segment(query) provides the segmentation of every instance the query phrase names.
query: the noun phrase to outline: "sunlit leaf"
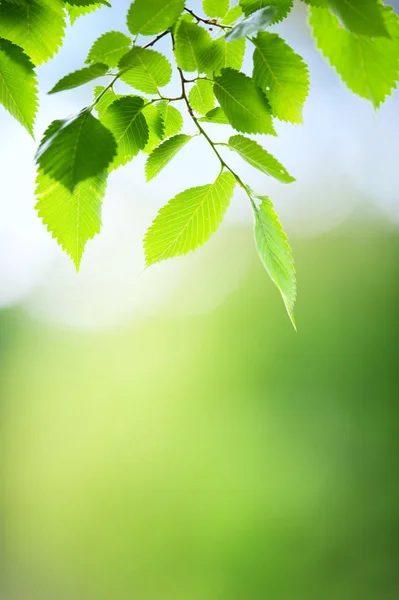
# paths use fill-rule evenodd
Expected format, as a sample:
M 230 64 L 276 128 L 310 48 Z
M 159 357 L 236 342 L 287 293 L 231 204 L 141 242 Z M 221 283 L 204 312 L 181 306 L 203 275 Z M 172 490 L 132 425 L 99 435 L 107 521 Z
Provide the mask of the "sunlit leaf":
M 284 183 L 290 183 L 296 180 L 294 179 L 280 163 L 277 159 L 264 149 L 255 141 L 240 135 L 230 137 L 228 144 L 229 147 L 240 155 L 249 164 L 263 173 L 272 177 Z
M 12 116 L 18 120 L 29 132 L 33 137 L 33 128 L 37 107 L 37 82 L 33 64 L 21 48 L 7 40 L 0 39 L 0 102 Z
M 236 182 L 234 177 L 229 173 L 223 172 L 213 184 L 191 188 L 179 194 L 161 209 L 145 236 L 144 243 L 146 263 L 148 265 L 173 257 L 185 254 L 204 244 L 220 225 L 231 200 Z

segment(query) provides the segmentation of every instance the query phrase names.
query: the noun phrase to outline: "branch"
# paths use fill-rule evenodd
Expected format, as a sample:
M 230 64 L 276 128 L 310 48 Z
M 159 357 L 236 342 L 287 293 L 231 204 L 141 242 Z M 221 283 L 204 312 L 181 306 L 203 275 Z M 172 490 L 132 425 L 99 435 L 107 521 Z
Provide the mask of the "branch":
M 197 23 L 200 22 L 212 27 L 213 26 L 219 27 L 220 28 L 224 30 L 227 29 L 231 29 L 231 27 L 229 26 L 220 24 L 217 19 L 207 19 L 200 17 L 194 13 L 191 9 L 185 8 L 185 11 L 195 18 L 197 21 Z

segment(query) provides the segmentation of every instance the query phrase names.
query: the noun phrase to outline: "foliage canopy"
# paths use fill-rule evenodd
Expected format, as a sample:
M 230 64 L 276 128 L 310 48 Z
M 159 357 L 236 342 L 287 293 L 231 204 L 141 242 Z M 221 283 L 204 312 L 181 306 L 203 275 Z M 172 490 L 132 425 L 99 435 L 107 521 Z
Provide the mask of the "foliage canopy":
M 203 0 L 203 15 L 195 14 L 187 0 L 133 0 L 127 14 L 127 32 L 109 31 L 94 41 L 82 68 L 61 78 L 50 90 L 50 94 L 72 89 L 103 77 L 109 80 L 102 86 L 95 86 L 93 103 L 73 117 L 52 122 L 44 134 L 37 151 L 37 211 L 49 231 L 79 268 L 86 243 L 101 230 L 101 208 L 109 173 L 132 160 L 140 152 L 147 152 L 146 179 L 150 182 L 195 136 L 182 133 L 184 119 L 175 103 L 185 108 L 199 135 L 204 137 L 220 165 L 217 181 L 181 192 L 164 206 L 145 235 L 144 246 L 147 265 L 191 251 L 205 243 L 221 224 L 237 184 L 245 191 L 254 213 L 256 243 L 261 260 L 271 278 L 279 289 L 293 325 L 296 294 L 295 271 L 290 247 L 270 199 L 253 191 L 229 165 L 221 150 L 224 145 L 257 170 L 286 184 L 296 181 L 278 160 L 248 135 L 255 134 L 276 135 L 274 119 L 300 125 L 304 106 L 309 90 L 309 73 L 304 60 L 276 33 L 269 31 L 269 27 L 288 17 L 295 0 Z M 399 78 L 399 19 L 394 10 L 378 0 L 302 0 L 308 5 L 310 26 L 317 46 L 351 90 L 378 108 L 393 91 Z M 67 17 L 73 25 L 77 18 L 105 6 L 111 8 L 112 0 L 0 0 L 0 103 L 32 136 L 38 104 L 36 67 L 54 56 L 62 44 Z M 217 123 L 237 130 L 227 143 L 214 142 L 207 132 L 205 123 Z M 170 38 L 175 64 L 153 47 L 165 36 Z M 174 69 L 180 82 L 176 97 L 164 96 L 163 89 L 171 80 Z M 252 54 L 252 73 L 242 72 L 246 47 Z M 133 88 L 130 94 L 116 92 L 119 80 Z

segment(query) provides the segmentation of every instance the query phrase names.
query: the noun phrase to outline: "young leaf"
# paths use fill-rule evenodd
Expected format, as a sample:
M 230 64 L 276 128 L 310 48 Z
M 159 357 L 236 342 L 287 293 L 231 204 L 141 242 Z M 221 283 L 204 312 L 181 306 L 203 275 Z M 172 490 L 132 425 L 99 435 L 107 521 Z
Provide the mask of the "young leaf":
M 147 143 L 143 150 L 146 153 L 151 153 L 160 143 L 164 139 L 179 133 L 183 126 L 183 117 L 179 111 L 167 101 L 162 100 L 154 104 L 150 104 L 143 109 L 143 113 L 147 122 L 149 129 L 149 138 Z
M 60 80 L 48 93 L 51 94 L 75 88 L 85 84 L 106 74 L 108 70 L 108 65 L 97 63 L 74 72 L 67 75 Z
M 191 89 L 189 93 L 189 100 L 192 108 L 197 112 L 202 115 L 204 115 L 208 112 L 214 107 L 215 103 L 215 97 L 213 91 L 213 83 L 207 80 L 199 79 L 194 85 Z
M 182 148 L 183 148 L 192 137 L 184 134 L 180 134 L 170 138 L 164 142 L 151 153 L 147 160 L 145 168 L 147 182 L 154 178 L 172 159 L 178 152 Z
M 15 4 L 4 2 L 0 3 L 0 37 L 8 39 L 25 50 L 35 65 L 40 64 L 46 61 L 56 53 L 61 44 L 65 27 L 65 16 L 61 2 L 48 0 L 29 0 Z
M 199 119 L 199 121 L 204 122 L 219 124 L 224 124 L 229 125 L 230 123 L 226 116 L 221 107 L 216 107 L 210 111 L 203 117 Z
M 226 25 L 230 25 L 236 21 L 236 20 L 242 16 L 243 12 L 241 6 L 238 4 L 232 7 L 231 7 L 222 20 L 222 24 Z
M 142 151 L 149 154 L 157 147 L 158 147 L 165 135 L 165 125 L 163 117 L 163 111 L 159 104 L 152 103 L 146 106 L 142 112 L 147 124 L 149 131 L 148 141 Z
M 295 181 L 295 177 L 294 179 L 281 164 L 281 163 L 265 150 L 255 141 L 240 135 L 230 137 L 228 144 L 229 148 L 235 151 L 247 162 L 252 166 L 262 172 L 284 183 L 290 183 Z
M 220 225 L 231 200 L 236 182 L 232 174 L 223 172 L 213 184 L 191 188 L 179 194 L 161 209 L 145 235 L 144 244 L 147 266 L 165 259 L 185 254 L 204 244 Z
M 265 91 L 271 106 L 273 115 L 282 120 L 297 123 L 302 123 L 302 110 L 309 91 L 309 79 L 308 68 L 300 56 L 294 52 L 290 46 L 276 34 L 266 32 L 258 34 L 252 41 L 256 48 L 253 57 L 254 68 L 253 73 L 253 80 Z
M 36 76 L 33 65 L 22 49 L 9 41 L 0 38 L 0 102 L 12 116 L 18 120 L 29 132 L 33 137 L 33 128 L 37 107 L 37 83 Z
M 229 4 L 230 4 L 229 0 L 203 0 L 203 9 L 206 15 L 210 17 L 221 17 L 225 16 L 229 8 Z
M 255 12 L 240 22 L 226 34 L 226 40 L 231 41 L 250 36 L 264 30 L 275 22 L 275 19 L 277 15 L 277 8 L 274 6 L 268 6 Z
M 250 192 L 255 204 L 259 199 L 262 205 L 254 207 L 255 221 L 255 238 L 258 251 L 262 262 L 270 277 L 280 291 L 289 316 L 294 327 L 296 330 L 295 320 L 293 311 L 296 299 L 296 285 L 295 270 L 290 246 L 269 198 L 262 196 L 256 196 L 251 190 Z
M 101 86 L 96 86 L 94 89 L 94 94 L 95 108 L 100 119 L 101 120 L 102 115 L 107 108 L 116 100 L 122 96 L 117 94 L 111 89 L 109 89 L 104 92 L 105 87 Z M 101 99 L 97 100 L 101 94 L 102 94 Z
M 128 13 L 127 22 L 129 30 L 132 34 L 141 34 L 146 36 L 156 34 L 168 29 L 175 23 L 183 11 L 185 4 L 185 0 L 135 0 L 131 5 Z
M 102 115 L 102 121 L 114 135 L 118 146 L 117 154 L 112 163 L 110 169 L 114 169 L 127 163 L 145 147 L 149 137 L 149 130 L 145 118 L 142 113 L 144 106 L 144 100 L 136 96 L 125 96 L 118 99 L 109 106 Z
M 176 134 L 180 132 L 183 126 L 183 118 L 179 110 L 166 101 L 163 101 L 157 104 L 160 108 L 165 127 L 164 136 L 166 138 Z
M 179 24 L 175 33 L 175 45 L 174 52 L 178 66 L 184 71 L 191 72 L 205 73 L 209 71 L 209 53 L 212 46 L 212 40 L 208 32 L 198 25 L 182 19 Z
M 136 46 L 121 58 L 119 66 L 122 72 L 120 77 L 123 81 L 136 89 L 149 94 L 156 94 L 159 92 L 158 88 L 168 84 L 172 75 L 172 68 L 170 63 L 164 55 L 156 51 L 139 47 Z
M 105 5 L 106 6 L 111 7 L 111 4 L 106 0 L 67 0 L 67 3 L 74 6 L 86 7 L 89 6 L 95 6 L 99 4 Z M 51 1 L 55 2 L 58 0 L 50 0 L 51 3 Z M 16 0 L 19 1 L 21 0 Z
M 246 133 L 268 133 L 276 136 L 273 125 L 269 105 L 266 98 L 263 93 L 255 84 L 253 80 L 244 74 L 231 69 L 224 69 L 221 76 L 215 78 L 214 91 L 219 102 L 231 125 L 238 131 Z
M 370 38 L 352 33 L 342 28 L 338 20 L 329 10 L 321 8 L 311 8 L 310 23 L 317 46 L 335 69 L 349 88 L 355 93 L 372 102 L 377 109 L 391 93 L 399 79 L 399 53 L 398 48 L 399 26 L 399 19 L 392 9 L 384 7 L 384 22 L 391 37 Z
M 164 139 L 179 133 L 183 126 L 183 117 L 179 111 L 167 101 L 163 100 L 156 103 L 148 105 L 143 109 L 143 113 L 147 122 L 149 129 L 149 138 L 147 143 L 143 150 L 146 153 L 151 153 L 161 142 Z
M 36 191 L 37 203 L 35 207 L 40 217 L 48 230 L 73 261 L 78 271 L 86 242 L 100 232 L 101 224 L 101 207 L 106 188 L 107 172 L 103 171 L 96 175 L 78 183 L 72 192 L 63 185 L 49 177 L 39 170 Z
M 92 46 L 87 57 L 86 62 L 91 64 L 100 63 L 104 63 L 110 67 L 113 68 L 117 67 L 120 59 L 129 51 L 132 41 L 130 38 L 121 32 L 115 31 L 111 31 L 104 34 L 97 39 Z
M 98 175 L 108 167 L 116 153 L 116 143 L 112 133 L 86 109 L 78 115 L 68 120 L 60 121 L 55 121 L 49 126 L 44 135 L 36 155 L 37 162 L 42 172 L 60 183 L 72 192 L 80 182 Z
M 241 69 L 244 59 L 246 41 L 244 38 L 233 41 L 226 41 L 226 37 L 221 37 L 213 42 L 207 55 L 207 59 L 208 65 L 206 70 L 206 74 L 211 76 L 214 74 L 219 75 L 224 68 L 231 68 L 238 71 Z
M 289 13 L 293 6 L 293 0 L 239 0 L 239 3 L 245 16 L 248 16 L 259 10 L 263 8 L 272 6 L 277 9 L 277 14 L 273 22 L 278 22 L 285 18 Z
M 105 6 L 111 6 L 107 3 L 98 2 L 89 4 L 86 6 L 79 6 L 73 5 L 68 2 L 64 2 L 70 21 L 72 26 L 78 18 L 85 15 L 90 13 Z
M 384 22 L 383 13 L 383 7 L 379 0 L 328 0 L 329 6 L 341 20 L 346 27 L 355 34 L 371 36 L 383 36 L 390 37 Z

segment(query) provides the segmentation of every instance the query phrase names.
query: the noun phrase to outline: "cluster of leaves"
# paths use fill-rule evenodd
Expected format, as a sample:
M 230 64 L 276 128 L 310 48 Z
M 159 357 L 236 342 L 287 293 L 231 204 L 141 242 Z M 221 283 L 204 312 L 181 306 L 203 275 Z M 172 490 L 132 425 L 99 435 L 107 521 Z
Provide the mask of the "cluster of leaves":
M 154 178 L 195 135 L 203 136 L 220 164 L 220 172 L 216 181 L 181 192 L 160 210 L 143 241 L 147 265 L 188 252 L 205 243 L 220 225 L 237 184 L 244 190 L 253 208 L 256 244 L 263 264 L 280 291 L 293 325 L 296 294 L 295 274 L 291 251 L 270 199 L 259 195 L 229 166 L 222 152 L 223 146 L 236 153 L 254 168 L 286 184 L 295 181 L 281 163 L 247 134 L 276 135 L 274 119 L 300 124 L 309 86 L 308 69 L 302 58 L 277 34 L 267 31 L 269 27 L 287 17 L 293 6 L 293 0 L 239 0 L 238 4 L 229 0 L 203 0 L 203 16 L 195 14 L 185 0 L 134 0 L 128 10 L 127 25 L 130 35 L 112 30 L 95 41 L 87 56 L 86 66 L 62 78 L 51 90 L 51 94 L 71 89 L 108 75 L 108 85 L 95 87 L 93 103 L 71 118 L 52 122 L 41 140 L 37 153 L 37 211 L 50 232 L 79 268 L 86 242 L 100 231 L 102 203 L 109 173 L 132 160 L 140 152 L 147 152 L 146 172 L 147 182 Z M 393 90 L 399 77 L 399 20 L 394 11 L 379 0 L 302 0 L 309 6 L 310 22 L 316 44 L 351 90 L 371 102 L 376 109 Z M 62 43 L 67 14 L 72 23 L 77 17 L 110 3 L 104 0 L 0 0 L 0 102 L 32 134 L 37 105 L 37 86 L 35 67 L 53 57 Z M 173 67 L 166 56 L 152 48 L 165 35 L 170 38 L 180 83 L 178 95 L 172 98 L 163 95 L 162 90 L 171 80 Z M 236 130 L 227 143 L 213 142 L 206 130 L 206 123 L 226 125 Z M 196 128 L 196 135 L 182 133 L 184 118 L 175 104 L 185 107 Z M 251 75 L 242 71 L 246 46 L 253 51 Z M 115 91 L 119 80 L 136 90 L 129 95 Z

